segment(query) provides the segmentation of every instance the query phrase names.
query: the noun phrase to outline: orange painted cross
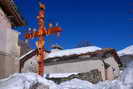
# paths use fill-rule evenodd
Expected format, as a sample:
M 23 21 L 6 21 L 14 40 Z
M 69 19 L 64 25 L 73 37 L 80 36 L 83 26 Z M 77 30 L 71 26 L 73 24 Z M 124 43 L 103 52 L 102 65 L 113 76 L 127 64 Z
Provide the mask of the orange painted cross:
M 63 29 L 57 26 L 55 27 L 51 27 L 52 24 L 49 24 L 49 28 L 50 26 L 51 28 L 46 29 L 45 24 L 45 5 L 41 3 L 39 4 L 40 6 L 40 10 L 38 16 L 37 16 L 39 28 L 38 27 L 38 31 L 34 31 L 31 33 L 26 33 L 25 36 L 26 39 L 31 39 L 37 37 L 40 39 L 36 42 L 36 44 L 38 51 L 37 55 L 38 63 L 38 74 L 42 76 L 44 75 L 44 67 L 45 67 L 44 63 L 45 53 L 44 49 L 45 43 L 45 36 L 48 35 L 55 34 L 59 35 L 59 34 L 62 30 Z

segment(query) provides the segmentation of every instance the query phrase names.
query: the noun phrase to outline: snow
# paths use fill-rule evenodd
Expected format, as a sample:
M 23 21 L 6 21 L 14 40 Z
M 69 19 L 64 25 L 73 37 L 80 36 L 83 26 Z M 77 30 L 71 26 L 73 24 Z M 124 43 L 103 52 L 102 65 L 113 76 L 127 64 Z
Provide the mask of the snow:
M 54 52 L 52 52 L 49 54 L 48 55 L 46 58 L 46 59 L 55 57 L 59 57 L 72 55 L 77 54 L 81 54 L 89 52 L 94 52 L 98 50 L 101 50 L 101 48 L 94 46 L 90 46 L 88 47 L 84 47 L 72 49 L 68 49 Z M 18 58 L 18 60 L 20 60 L 26 56 L 27 55 L 28 55 L 34 51 L 36 49 L 34 49 L 32 50 Z
M 79 73 L 51 73 L 51 75 L 50 73 L 48 77 L 51 78 L 62 78 L 67 77 L 74 74 L 75 75 Z M 44 76 L 46 76 L 45 74 Z
M 133 55 L 133 45 L 129 46 L 128 47 L 117 52 L 119 56 L 129 55 Z
M 60 84 L 58 87 L 60 89 L 95 89 L 95 85 L 87 81 L 77 79 L 73 79 L 73 80 L 68 81 Z
M 26 56 L 27 55 L 28 55 L 34 51 L 36 50 L 34 49 L 32 50 L 31 50 L 25 54 L 18 58 L 18 60 L 20 60 Z
M 26 73 L 18 74 L 19 73 L 15 74 L 6 79 L 2 80 L 0 80 L 0 89 L 30 89 L 30 87 L 37 83 L 43 84 L 43 85 L 51 87 L 49 88 L 51 89 L 57 89 L 56 86 L 56 84 L 54 82 L 47 80 L 44 78 L 43 78 L 40 76 L 36 74 L 32 73 Z
M 130 63 L 126 69 L 119 74 L 121 74 L 119 78 L 115 80 L 111 81 L 106 81 L 100 82 L 96 84 L 93 84 L 89 82 L 84 80 L 74 79 L 73 79 L 69 81 L 64 82 L 58 85 L 52 81 L 50 80 L 45 79 L 45 77 L 42 77 L 34 73 L 17 73 L 5 79 L 0 80 L 0 89 L 31 89 L 31 85 L 32 86 L 38 83 L 39 83 L 45 86 L 49 87 L 49 89 L 133 89 L 133 62 L 131 63 Z M 62 56 L 66 55 L 79 54 L 89 52 L 93 52 L 97 50 L 98 50 L 102 49 L 95 46 L 90 46 L 92 47 L 86 47 L 73 49 L 63 50 L 56 53 L 52 54 L 48 57 Z M 119 55 L 133 55 L 133 46 L 130 46 L 118 52 Z M 61 74 L 50 74 L 49 78 L 50 76 L 51 78 L 56 77 L 54 78 L 62 77 L 67 77 L 73 74 L 78 74 L 76 73 L 65 73 Z M 30 53 L 31 51 L 26 54 L 26 55 Z M 59 54 L 60 52 L 60 56 Z
M 51 58 L 57 57 L 68 56 L 72 55 L 77 54 L 77 55 L 82 54 L 89 52 L 94 52 L 98 50 L 101 50 L 101 48 L 94 46 L 87 46 L 89 47 L 84 47 L 72 49 L 68 49 L 59 51 L 51 52 L 46 58 L 46 59 Z
M 0 89 L 31 89 L 31 85 L 32 86 L 37 83 L 40 83 L 44 85 L 49 87 L 49 89 L 133 89 L 133 62 L 131 63 L 130 63 L 126 69 L 122 72 L 120 77 L 117 79 L 112 81 L 108 81 L 100 82 L 96 84 L 93 84 L 89 82 L 84 80 L 74 79 L 73 79 L 69 81 L 64 82 L 58 85 L 53 82 L 49 80 L 46 80 L 45 78 L 33 73 L 26 73 L 18 74 L 18 73 L 13 75 L 8 78 L 1 80 L 0 81 Z M 45 89 L 44 87 L 43 89 Z

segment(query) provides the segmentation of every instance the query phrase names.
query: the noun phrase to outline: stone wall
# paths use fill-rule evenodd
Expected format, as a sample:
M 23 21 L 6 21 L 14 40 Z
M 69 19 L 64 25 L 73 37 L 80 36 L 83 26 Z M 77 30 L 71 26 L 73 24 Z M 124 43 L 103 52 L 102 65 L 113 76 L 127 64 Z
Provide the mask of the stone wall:
M 127 67 L 129 63 L 133 62 L 133 56 L 131 55 L 122 55 L 124 56 L 120 56 L 121 61 L 123 65 L 123 67 Z
M 37 83 L 33 85 L 28 89 L 49 89 L 49 87 L 50 86 L 39 83 Z
M 59 84 L 66 81 L 71 80 L 75 78 L 88 81 L 92 83 L 98 83 L 99 81 L 103 81 L 102 77 L 101 72 L 100 72 L 97 70 L 92 70 L 92 71 L 84 73 L 74 74 L 67 77 L 61 78 L 46 78 L 53 81 L 58 84 Z

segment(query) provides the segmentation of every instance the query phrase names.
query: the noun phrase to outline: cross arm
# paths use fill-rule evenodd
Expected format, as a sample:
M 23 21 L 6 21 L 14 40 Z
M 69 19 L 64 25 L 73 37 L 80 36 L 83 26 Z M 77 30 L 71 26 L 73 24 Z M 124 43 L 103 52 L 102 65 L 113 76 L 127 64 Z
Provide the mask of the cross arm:
M 47 31 L 47 35 L 56 34 L 57 34 L 62 31 L 62 28 L 60 27 L 51 27 L 53 28 L 49 28 Z
M 45 36 L 47 35 L 47 31 L 44 29 L 42 29 L 38 31 L 34 31 L 31 33 L 26 33 L 25 36 L 26 39 L 31 39 L 36 37 Z

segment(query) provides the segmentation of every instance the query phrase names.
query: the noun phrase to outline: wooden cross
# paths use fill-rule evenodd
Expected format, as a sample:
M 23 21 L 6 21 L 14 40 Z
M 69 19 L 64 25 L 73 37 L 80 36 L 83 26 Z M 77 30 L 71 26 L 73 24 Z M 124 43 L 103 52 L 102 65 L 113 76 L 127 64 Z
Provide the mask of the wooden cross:
M 44 63 L 45 53 L 44 49 L 45 43 L 45 36 L 48 35 L 55 34 L 59 35 L 59 33 L 63 30 L 61 28 L 57 26 L 53 27 L 51 27 L 52 25 L 53 24 L 49 24 L 49 26 L 50 28 L 46 29 L 45 22 L 45 5 L 41 3 L 38 5 L 40 6 L 40 10 L 38 16 L 37 16 L 39 28 L 38 27 L 38 31 L 34 31 L 31 33 L 26 33 L 25 36 L 26 39 L 31 39 L 37 37 L 40 39 L 36 42 L 36 44 L 38 51 L 37 57 L 38 61 L 38 74 L 42 76 L 44 75 L 44 65 L 45 67 Z

